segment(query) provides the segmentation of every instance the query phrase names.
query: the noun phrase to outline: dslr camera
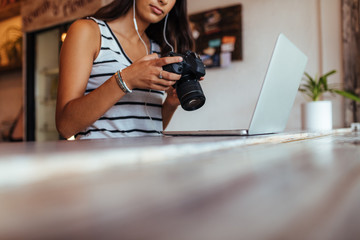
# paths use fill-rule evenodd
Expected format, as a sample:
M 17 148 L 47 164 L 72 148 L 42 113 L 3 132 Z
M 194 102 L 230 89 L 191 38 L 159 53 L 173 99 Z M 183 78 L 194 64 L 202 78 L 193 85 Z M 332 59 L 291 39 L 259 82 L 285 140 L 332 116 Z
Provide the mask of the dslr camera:
M 187 111 L 192 111 L 201 108 L 204 104 L 206 99 L 203 92 L 199 82 L 199 79 L 205 75 L 205 67 L 201 59 L 197 55 L 196 53 L 190 51 L 186 51 L 185 55 L 179 54 L 173 52 L 169 52 L 166 56 L 180 56 L 184 59 L 182 62 L 170 64 L 163 66 L 163 70 L 181 75 L 181 78 L 172 86 L 176 89 L 177 95 L 180 101 L 182 108 Z

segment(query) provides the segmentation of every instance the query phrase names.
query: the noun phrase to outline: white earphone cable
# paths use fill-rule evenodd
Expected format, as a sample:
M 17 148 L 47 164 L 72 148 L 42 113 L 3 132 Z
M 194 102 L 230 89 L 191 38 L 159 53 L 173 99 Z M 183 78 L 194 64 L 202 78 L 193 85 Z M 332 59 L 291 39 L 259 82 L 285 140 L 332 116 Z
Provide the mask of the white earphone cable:
M 136 20 L 135 9 L 136 3 L 135 5 L 135 0 L 133 2 L 133 20 L 135 29 L 140 39 L 144 46 L 146 51 L 146 55 L 150 54 L 149 53 L 148 48 L 146 44 L 142 38 L 138 30 L 137 22 Z
M 174 52 L 174 49 L 172 45 L 167 41 L 166 32 L 168 18 L 169 14 L 167 14 L 165 18 L 165 20 L 163 30 L 163 34 L 164 40 L 169 47 L 170 47 L 172 52 Z
M 135 0 L 133 0 L 133 18 L 134 26 L 139 38 L 143 44 L 146 50 L 146 55 L 150 54 L 149 53 L 148 48 L 146 44 L 142 38 L 138 30 L 138 26 L 137 25 L 135 9 L 136 7 Z M 153 119 L 152 118 L 148 110 L 148 106 L 147 103 L 151 93 L 151 89 L 150 88 L 147 96 L 145 100 L 145 109 L 146 113 L 150 120 L 153 126 L 154 130 L 155 131 L 159 134 L 162 134 L 161 131 L 155 130 L 157 129 Z

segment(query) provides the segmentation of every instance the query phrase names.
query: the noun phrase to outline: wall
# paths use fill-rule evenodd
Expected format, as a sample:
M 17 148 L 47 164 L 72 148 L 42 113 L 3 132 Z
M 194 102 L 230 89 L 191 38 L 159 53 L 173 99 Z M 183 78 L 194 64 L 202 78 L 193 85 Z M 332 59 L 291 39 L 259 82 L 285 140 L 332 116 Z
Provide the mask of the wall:
M 221 0 L 188 0 L 189 14 L 213 8 L 239 3 L 243 4 L 243 38 L 244 60 L 232 64 L 229 68 L 215 70 L 211 69 L 207 71 L 206 81 L 201 82 L 207 98 L 207 103 L 203 108 L 193 112 L 186 112 L 179 108 L 167 130 L 198 129 L 225 129 L 247 127 L 251 116 L 275 41 L 278 33 L 283 32 L 308 55 L 309 61 L 306 70 L 311 74 L 336 69 L 340 72 L 329 80 L 333 82 L 342 82 L 341 46 L 340 0 Z M 3 122 L 8 123 L 14 120 L 20 108 L 22 101 L 22 86 L 21 73 L 16 72 L 12 73 L 0 73 L 0 132 Z M 340 127 L 344 126 L 343 100 L 338 97 L 334 99 L 330 96 L 325 98 L 333 100 L 334 127 Z M 287 129 L 300 129 L 300 104 L 305 101 L 299 93 L 288 123 Z M 21 23 L 20 19 L 15 18 L 9 20 Z M 4 26 L 4 22 L 0 22 L 0 33 Z
M 342 82 L 341 44 L 341 25 L 340 0 L 221 0 L 198 0 L 196 1 L 188 1 L 189 14 L 209 9 L 239 3 L 243 4 L 243 60 L 234 63 L 227 69 L 208 69 L 206 79 L 201 83 L 207 98 L 207 102 L 203 108 L 193 112 L 186 112 L 180 108 L 176 112 L 167 130 L 225 129 L 238 128 L 247 128 L 251 117 L 275 42 L 278 35 L 281 31 L 300 48 L 309 58 L 306 71 L 313 75 L 316 73 L 336 69 L 340 72 L 331 78 L 329 82 Z M 287 127 L 288 130 L 297 130 L 301 128 L 300 104 L 306 100 L 298 93 Z M 325 97 L 333 100 L 334 127 L 343 127 L 344 117 L 341 98 L 334 98 L 330 96 Z
M 23 102 L 23 91 L 22 74 L 20 69 L 15 71 L 7 72 L 0 72 L 0 142 L 1 140 L 1 131 L 7 131 L 10 126 L 18 115 Z M 15 17 L 4 21 L 0 22 L 0 36 L 4 36 L 4 33 L 8 26 L 21 26 L 21 17 Z M 0 40 L 0 45 L 2 42 Z
M 86 0 L 88 1 L 70 0 L 65 1 L 59 0 L 40 0 L 36 1 L 30 0 L 22 0 L 21 7 L 21 12 L 23 23 L 23 28 L 25 32 L 28 32 L 45 28 L 56 25 L 89 15 L 96 11 L 100 7 L 110 2 L 110 0 Z

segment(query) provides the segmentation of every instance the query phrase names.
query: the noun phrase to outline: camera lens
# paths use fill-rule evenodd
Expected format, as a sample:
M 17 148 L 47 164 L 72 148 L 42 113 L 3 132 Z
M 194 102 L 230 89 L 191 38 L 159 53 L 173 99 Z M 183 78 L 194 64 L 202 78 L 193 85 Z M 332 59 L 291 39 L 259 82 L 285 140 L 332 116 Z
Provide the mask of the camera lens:
M 198 81 L 196 80 L 189 80 L 183 82 L 176 87 L 177 94 L 181 104 L 182 108 L 187 111 L 192 111 L 198 109 L 204 105 L 206 99 L 204 95 L 201 87 Z

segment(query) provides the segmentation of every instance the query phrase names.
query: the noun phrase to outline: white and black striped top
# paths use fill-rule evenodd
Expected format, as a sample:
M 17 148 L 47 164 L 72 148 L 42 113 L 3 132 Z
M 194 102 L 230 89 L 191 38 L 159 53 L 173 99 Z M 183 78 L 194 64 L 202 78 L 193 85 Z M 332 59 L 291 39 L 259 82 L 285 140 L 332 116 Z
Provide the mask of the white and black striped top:
M 127 94 L 122 98 L 99 119 L 86 129 L 76 135 L 76 139 L 114 138 L 123 137 L 158 135 L 162 130 L 162 116 L 161 111 L 164 98 L 164 92 L 152 90 L 138 89 L 133 89 L 133 92 Z M 117 71 L 125 68 L 132 64 L 132 62 L 121 47 L 121 45 L 106 22 L 97 19 L 91 18 L 97 23 L 100 29 L 101 37 L 101 48 L 99 53 L 93 64 L 91 75 L 88 82 L 85 94 L 89 93 L 98 87 L 111 77 Z M 150 53 L 159 52 L 160 48 L 157 44 L 151 41 L 151 46 Z

